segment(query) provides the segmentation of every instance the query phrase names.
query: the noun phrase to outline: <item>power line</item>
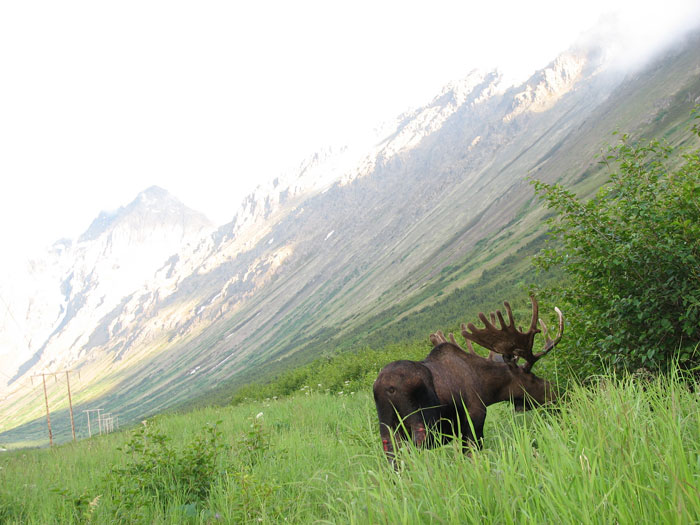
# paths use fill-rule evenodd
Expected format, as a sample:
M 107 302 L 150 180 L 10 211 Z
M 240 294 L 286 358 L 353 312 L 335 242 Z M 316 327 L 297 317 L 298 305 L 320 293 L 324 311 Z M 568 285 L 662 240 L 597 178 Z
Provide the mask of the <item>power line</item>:
M 31 342 L 13 314 L 8 304 L 0 294 L 0 302 L 2 302 L 5 307 L 7 313 L 16 325 L 19 332 L 26 343 L 27 352 L 31 353 Z M 1 371 L 0 370 L 0 374 L 7 378 L 8 380 L 12 381 L 14 378 Z M 21 386 L 31 389 L 29 386 L 18 383 Z
M 32 387 L 29 386 L 20 382 L 16 382 L 17 386 L 20 386 L 28 389 L 33 390 Z M 1 371 L 0 370 L 0 375 L 1 375 L 5 377 L 10 380 L 14 379 L 7 374 Z M 8 385 L 9 387 L 9 382 Z
M 4 401 L 15 395 L 19 393 L 21 389 L 19 388 L 14 389 L 14 390 L 4 393 L 2 398 L 0 398 L 0 401 Z M 21 383 L 17 383 L 17 386 L 23 388 L 27 389 L 33 393 L 34 389 L 28 385 L 23 384 Z
M 0 294 L 0 300 L 5 306 L 7 312 L 16 325 L 20 333 L 27 344 L 27 349 L 31 351 L 31 343 L 26 334 L 14 316 L 8 304 Z

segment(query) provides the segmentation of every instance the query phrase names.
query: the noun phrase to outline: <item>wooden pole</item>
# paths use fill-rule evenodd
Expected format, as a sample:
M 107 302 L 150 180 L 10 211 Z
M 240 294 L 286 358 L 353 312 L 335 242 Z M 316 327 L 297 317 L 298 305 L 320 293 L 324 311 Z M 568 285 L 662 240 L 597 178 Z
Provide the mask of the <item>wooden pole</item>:
M 53 441 L 51 425 L 50 415 L 48 403 L 48 399 L 46 387 L 45 374 L 42 374 L 43 386 L 44 391 L 45 401 L 47 420 L 48 429 L 50 445 L 52 448 L 53 444 Z
M 82 411 L 87 414 L 88 424 L 88 429 L 90 439 L 92 436 L 91 428 L 90 413 L 93 412 L 97 412 L 97 417 L 98 427 L 100 427 L 100 434 L 101 432 L 101 416 L 100 411 L 101 413 L 102 409 L 90 409 Z
M 72 402 L 70 387 L 69 378 L 69 371 L 66 371 L 66 377 L 68 394 L 70 413 L 71 427 L 72 431 L 73 441 L 76 441 L 76 437 L 74 421 Z

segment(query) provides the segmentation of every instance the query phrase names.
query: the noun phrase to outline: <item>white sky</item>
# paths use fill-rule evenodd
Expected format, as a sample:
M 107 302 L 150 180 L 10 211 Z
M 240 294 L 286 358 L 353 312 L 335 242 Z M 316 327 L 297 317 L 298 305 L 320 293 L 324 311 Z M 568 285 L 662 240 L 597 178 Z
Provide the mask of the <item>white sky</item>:
M 649 2 L 612 0 L 566 1 L 359 1 L 203 1 L 13 1 L 0 2 L 0 242 L 4 256 L 23 257 L 61 237 L 77 237 L 100 211 L 124 205 L 149 185 L 159 185 L 221 225 L 231 219 L 241 198 L 260 181 L 270 179 L 324 145 L 342 142 L 344 138 L 430 100 L 448 82 L 465 76 L 473 67 L 498 67 L 517 74 L 543 67 L 606 11 L 616 10 L 632 56 L 641 56 L 653 43 L 679 34 L 681 29 L 700 20 L 700 2 L 679 0 Z

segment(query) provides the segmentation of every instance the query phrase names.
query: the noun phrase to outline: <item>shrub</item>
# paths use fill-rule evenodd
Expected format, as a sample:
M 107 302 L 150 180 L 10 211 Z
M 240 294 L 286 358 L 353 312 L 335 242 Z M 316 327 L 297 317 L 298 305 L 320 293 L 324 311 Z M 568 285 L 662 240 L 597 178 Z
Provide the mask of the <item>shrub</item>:
M 593 354 L 616 366 L 645 366 L 657 369 L 667 368 L 675 358 L 687 366 L 698 364 L 697 347 L 700 337 L 700 150 L 682 152 L 656 141 L 634 144 L 624 136 L 603 160 L 612 170 L 606 183 L 593 198 L 585 202 L 559 184 L 550 185 L 539 181 L 533 181 L 537 195 L 558 214 L 549 221 L 553 247 L 542 250 L 534 262 L 541 270 L 560 266 L 569 277 L 560 292 L 569 312 L 571 330 L 568 335 L 582 354 Z M 696 125 L 691 133 L 700 136 Z
M 207 424 L 203 433 L 178 451 L 170 443 L 170 439 L 158 430 L 155 425 L 145 423 L 136 429 L 122 451 L 130 457 L 126 467 L 113 467 L 107 477 L 107 482 L 111 486 L 113 498 L 118 514 L 128 515 L 148 514 L 150 507 L 159 507 L 164 510 L 172 501 L 179 501 L 186 504 L 195 504 L 206 500 L 212 485 L 220 476 L 217 459 L 225 446 L 221 441 L 221 434 L 216 425 Z

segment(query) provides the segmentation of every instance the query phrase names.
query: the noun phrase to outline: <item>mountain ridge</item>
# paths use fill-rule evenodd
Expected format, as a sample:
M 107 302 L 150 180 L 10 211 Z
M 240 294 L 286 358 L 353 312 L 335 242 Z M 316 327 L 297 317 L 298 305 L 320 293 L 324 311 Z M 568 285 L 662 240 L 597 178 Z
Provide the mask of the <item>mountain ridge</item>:
M 214 227 L 202 214 L 188 209 L 162 188 L 152 187 L 138 194 L 133 201 L 113 212 L 101 212 L 88 228 L 76 241 L 62 240 L 54 243 L 45 262 L 29 261 L 26 275 L 20 277 L 23 287 L 32 282 L 37 273 L 43 275 L 41 286 L 59 291 L 50 295 L 41 294 L 39 288 L 27 307 L 27 320 L 44 326 L 43 331 L 48 334 L 44 342 L 38 346 L 19 368 L 10 382 L 15 381 L 40 361 L 52 338 L 57 337 L 78 316 L 85 316 L 87 309 L 93 309 L 87 317 L 95 317 L 117 305 L 123 296 L 149 277 L 168 255 L 185 243 Z M 89 319 L 73 332 L 65 343 L 66 335 L 62 338 L 65 345 L 73 348 L 80 337 L 79 332 L 89 327 Z M 50 312 L 34 312 L 31 305 L 39 303 Z M 22 297 L 20 289 L 16 297 Z M 8 297 L 4 289 L 3 296 Z
M 329 351 L 353 330 L 401 304 L 407 311 L 430 304 L 438 290 L 452 291 L 542 233 L 541 210 L 534 204 L 525 173 L 551 180 L 565 179 L 589 189 L 594 186 L 593 156 L 616 124 L 641 129 L 645 120 L 663 118 L 651 102 L 685 90 L 699 95 L 698 52 L 691 48 L 659 66 L 659 78 L 626 79 L 603 70 L 596 54 L 589 60 L 574 52 L 552 63 L 518 86 L 502 86 L 498 73 L 472 73 L 460 87 L 447 87 L 432 102 L 397 119 L 396 128 L 364 153 L 342 149 L 347 162 L 330 155 L 310 158 L 303 173 L 308 182 L 278 179 L 243 203 L 232 222 L 190 244 L 188 249 L 164 260 L 149 280 L 100 317 L 91 333 L 81 370 L 101 387 L 86 388 L 78 398 L 83 407 L 98 400 L 119 409 L 126 420 L 162 410 L 227 381 L 245 382 L 245 373 L 286 357 Z M 25 420 L 32 414 L 16 412 L 13 422 Z M 669 114 L 665 127 L 683 119 Z M 324 162 L 336 162 L 334 171 L 322 168 Z

